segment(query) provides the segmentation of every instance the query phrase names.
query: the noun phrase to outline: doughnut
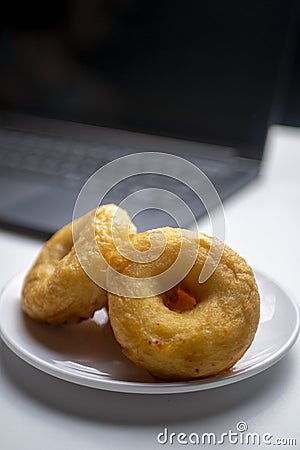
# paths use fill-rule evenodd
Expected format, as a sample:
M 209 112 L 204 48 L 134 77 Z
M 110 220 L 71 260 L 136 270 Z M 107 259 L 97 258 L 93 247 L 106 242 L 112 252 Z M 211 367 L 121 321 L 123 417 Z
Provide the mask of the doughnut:
M 225 245 L 221 258 L 213 274 L 202 284 L 198 280 L 212 244 L 212 238 L 202 233 L 190 233 L 184 250 L 187 254 L 192 248 L 197 249 L 195 261 L 188 272 L 175 286 L 164 292 L 151 296 L 152 278 L 168 269 L 176 259 L 183 241 L 181 229 L 163 228 L 159 230 L 165 236 L 165 248 L 159 257 L 153 261 L 143 263 L 129 260 L 115 251 L 111 257 L 110 263 L 118 273 L 134 280 L 125 296 L 111 292 L 108 293 L 108 308 L 111 325 L 116 339 L 129 359 L 156 377 L 166 380 L 189 380 L 221 374 L 232 368 L 250 346 L 257 329 L 260 313 L 260 300 L 258 290 L 252 269 L 241 256 Z M 155 248 L 158 230 L 131 235 L 132 246 L 140 252 L 146 252 L 150 246 Z M 142 287 L 138 282 L 141 277 L 148 281 Z
M 124 222 L 122 230 L 129 224 L 129 234 L 137 232 L 125 211 L 113 204 L 104 205 L 67 225 L 52 236 L 45 245 L 33 266 L 25 278 L 22 291 L 22 308 L 31 318 L 51 324 L 75 323 L 83 319 L 90 318 L 99 309 L 107 304 L 107 291 L 95 284 L 82 267 L 82 262 L 78 258 L 74 242 L 92 263 L 95 251 L 91 245 L 95 238 L 98 246 L 104 258 L 95 268 L 105 273 L 111 253 L 116 249 L 112 235 L 112 221 L 118 210 L 122 212 L 121 217 Z

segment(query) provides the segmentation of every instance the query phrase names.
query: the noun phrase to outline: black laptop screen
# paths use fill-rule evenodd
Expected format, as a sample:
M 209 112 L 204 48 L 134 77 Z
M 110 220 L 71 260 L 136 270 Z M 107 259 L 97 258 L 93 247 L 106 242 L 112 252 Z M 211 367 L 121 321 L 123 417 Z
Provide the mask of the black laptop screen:
M 1 15 L 0 56 L 0 99 L 2 107 L 9 110 L 55 118 L 174 137 L 236 147 L 242 156 L 261 157 L 278 81 L 279 68 L 286 37 L 289 12 L 287 8 L 288 3 L 280 0 L 243 2 L 239 1 L 218 2 L 182 1 L 150 1 L 120 0 L 99 2 L 86 0 L 82 2 L 38 2 L 31 8 L 28 2 L 10 2 L 7 11 Z

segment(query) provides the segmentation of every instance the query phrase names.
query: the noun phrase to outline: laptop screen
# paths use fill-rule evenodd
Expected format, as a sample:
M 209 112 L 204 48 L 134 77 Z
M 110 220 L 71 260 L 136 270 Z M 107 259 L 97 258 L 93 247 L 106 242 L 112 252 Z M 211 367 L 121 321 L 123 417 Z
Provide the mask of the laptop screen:
M 16 5 L 11 1 L 1 18 L 0 57 L 0 102 L 5 110 L 153 134 L 233 147 L 243 156 L 259 159 L 262 155 L 267 129 L 275 102 L 290 13 L 288 3 L 281 0 L 244 2 L 236 1 L 221 2 L 177 1 L 172 0 L 140 2 L 134 0 L 96 1 L 86 0 L 82 2 L 37 2 L 31 9 L 27 1 Z

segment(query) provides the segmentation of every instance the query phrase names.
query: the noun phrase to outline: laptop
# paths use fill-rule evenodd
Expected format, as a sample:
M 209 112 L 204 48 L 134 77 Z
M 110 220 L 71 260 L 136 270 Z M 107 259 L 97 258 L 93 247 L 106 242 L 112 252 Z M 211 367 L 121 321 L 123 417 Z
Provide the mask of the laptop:
M 292 3 L 280 0 L 243 3 L 237 1 L 221 2 L 176 2 L 168 0 L 161 2 L 63 2 L 51 5 L 46 14 L 44 5 L 19 5 L 18 12 L 8 9 L 2 20 L 0 62 L 0 226 L 48 237 L 71 220 L 77 196 L 86 182 L 95 171 L 122 157 L 143 152 L 161 152 L 179 156 L 200 168 L 212 182 L 220 198 L 224 200 L 256 177 L 259 172 L 269 125 L 280 120 L 291 57 L 290 51 Z M 148 188 L 154 188 L 172 192 L 184 201 L 197 219 L 206 213 L 203 203 L 187 185 L 171 177 L 150 173 L 146 164 L 137 166 L 135 175 L 112 187 L 101 201 L 119 203 L 137 192 L 141 192 L 139 200 L 147 206 L 149 198 Z M 153 205 L 136 215 L 135 222 L 140 230 L 169 225 L 177 226 L 176 214 L 180 215 L 180 224 L 189 227 L 189 221 L 180 210 L 171 215 L 162 200 L 157 209 Z M 176 173 L 185 166 L 178 157 Z M 95 192 L 94 202 L 96 207 L 99 193 Z

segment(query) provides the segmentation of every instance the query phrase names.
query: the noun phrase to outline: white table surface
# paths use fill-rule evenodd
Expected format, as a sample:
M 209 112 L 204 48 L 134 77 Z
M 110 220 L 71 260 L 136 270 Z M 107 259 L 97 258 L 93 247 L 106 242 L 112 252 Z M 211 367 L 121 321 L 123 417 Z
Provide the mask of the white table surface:
M 300 340 L 278 364 L 262 373 L 242 382 L 209 391 L 174 395 L 143 395 L 123 394 L 91 389 L 65 382 L 47 375 L 28 365 L 17 357 L 0 341 L 0 450 L 59 450 L 140 449 L 198 447 L 194 445 L 168 444 L 158 445 L 157 436 L 166 426 L 169 433 L 213 432 L 219 435 L 230 430 L 236 431 L 237 422 L 246 421 L 249 432 L 268 433 L 280 438 L 295 438 L 298 445 L 284 448 L 300 448 L 300 430 L 299 426 L 300 404 Z M 292 128 L 275 126 L 269 132 L 264 162 L 260 177 L 231 198 L 225 204 L 227 243 L 246 258 L 251 265 L 269 276 L 300 301 L 299 287 L 300 249 L 299 231 L 300 227 L 300 131 Z M 5 231 L 0 231 L 0 283 L 1 287 L 15 274 L 31 265 L 42 245 L 41 241 Z M 219 448 L 244 448 L 239 445 L 222 444 Z M 201 229 L 209 232 L 207 223 L 204 219 L 200 224 Z M 258 448 L 271 448 L 262 444 Z M 205 446 L 210 448 L 219 446 Z

